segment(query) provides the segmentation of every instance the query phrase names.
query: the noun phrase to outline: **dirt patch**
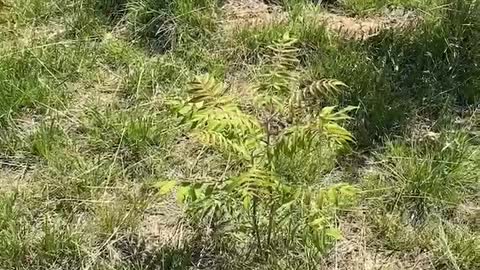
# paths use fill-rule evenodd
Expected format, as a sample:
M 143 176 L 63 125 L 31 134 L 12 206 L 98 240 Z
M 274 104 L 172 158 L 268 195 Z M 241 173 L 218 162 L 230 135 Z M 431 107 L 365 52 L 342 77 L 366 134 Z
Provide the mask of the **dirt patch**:
M 119 93 L 122 86 L 122 79 L 121 75 L 116 73 L 105 67 L 100 67 L 96 73 L 93 83 L 90 83 L 85 81 L 70 85 L 70 89 L 75 93 L 74 101 L 69 109 L 72 113 L 77 114 L 81 113 L 85 107 L 91 106 L 95 107 L 104 108 L 116 105 L 119 101 Z
M 330 30 L 338 34 L 344 38 L 359 40 L 364 40 L 377 35 L 383 30 L 388 29 L 407 29 L 415 26 L 419 22 L 419 18 L 412 13 L 407 13 L 403 15 L 396 16 L 396 15 L 365 17 L 354 17 L 326 12 L 323 12 L 317 15 L 318 20 L 326 26 Z
M 14 165 L 10 162 L 0 159 L 0 192 L 12 192 L 26 189 L 33 174 L 31 170 L 26 166 L 18 165 Z M 14 166 L 16 169 L 9 168 L 7 166 Z
M 161 203 L 152 206 L 145 212 L 144 219 L 142 223 L 142 230 L 144 235 L 149 239 L 152 244 L 161 245 L 172 245 L 174 246 L 181 245 L 185 237 L 185 229 L 180 221 L 182 214 L 182 210 L 176 202 L 174 196 L 167 198 Z
M 346 270 L 374 270 L 378 269 L 401 270 L 424 270 L 435 269 L 431 262 L 431 258 L 430 254 L 420 251 L 416 251 L 405 253 L 384 250 L 375 246 L 369 239 L 371 232 L 369 227 L 365 222 L 365 213 L 359 213 L 350 219 L 342 222 L 340 228 L 343 233 L 343 239 L 339 241 L 327 260 L 327 269 Z
M 339 12 L 326 9 L 318 9 L 305 11 L 305 16 L 314 23 L 323 24 L 329 30 L 347 39 L 364 40 L 377 35 L 383 30 L 388 29 L 407 29 L 416 26 L 420 20 L 420 16 L 411 11 L 399 10 L 386 10 L 380 15 L 375 15 L 368 17 L 353 17 Z M 279 6 L 267 4 L 260 0 L 230 0 L 223 6 L 225 22 L 224 25 L 226 29 L 233 29 L 246 27 L 267 25 L 273 23 L 278 23 L 288 21 L 288 14 Z
M 281 21 L 287 18 L 287 14 L 283 12 L 279 6 L 269 5 L 260 0 L 228 0 L 223 7 L 223 10 L 225 21 L 224 25 L 226 29 L 232 29 L 267 24 Z

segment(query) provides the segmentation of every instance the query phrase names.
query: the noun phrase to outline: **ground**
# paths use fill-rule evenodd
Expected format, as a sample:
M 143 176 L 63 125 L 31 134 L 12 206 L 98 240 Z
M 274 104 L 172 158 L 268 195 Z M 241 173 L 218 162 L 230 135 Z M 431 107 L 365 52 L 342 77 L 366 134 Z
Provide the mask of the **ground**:
M 341 1 L 182 0 L 170 1 L 132 0 L 0 0 L 0 269 L 365 269 L 480 269 L 480 70 L 480 7 L 476 1 L 349 0 Z M 223 94 L 231 98 L 240 111 L 265 123 L 275 125 L 275 136 L 296 123 L 257 105 L 261 87 L 278 70 L 291 81 L 289 91 L 310 89 L 319 99 L 318 107 L 336 106 L 335 110 L 356 106 L 339 124 L 352 138 L 339 143 L 326 137 L 316 138 L 312 152 L 303 151 L 277 164 L 278 180 L 289 188 L 316 193 L 345 185 L 355 192 L 345 205 L 337 201 L 334 208 L 325 207 L 319 232 L 327 232 L 324 248 L 312 247 L 310 236 L 297 237 L 294 244 L 285 244 L 292 233 L 279 220 L 277 234 L 257 242 L 255 224 L 264 224 L 257 232 L 269 232 L 266 207 L 251 224 L 249 201 L 219 193 L 221 206 L 233 201 L 233 216 L 195 215 L 196 203 L 178 199 L 184 184 L 223 183 L 240 176 L 248 165 L 210 144 L 202 143 L 171 103 L 191 95 L 190 81 L 205 73 L 224 85 Z M 247 219 L 241 219 L 241 205 L 247 209 Z M 278 64 L 286 58 L 293 66 Z M 165 185 L 176 184 L 165 193 Z M 302 223 L 299 213 L 294 222 Z

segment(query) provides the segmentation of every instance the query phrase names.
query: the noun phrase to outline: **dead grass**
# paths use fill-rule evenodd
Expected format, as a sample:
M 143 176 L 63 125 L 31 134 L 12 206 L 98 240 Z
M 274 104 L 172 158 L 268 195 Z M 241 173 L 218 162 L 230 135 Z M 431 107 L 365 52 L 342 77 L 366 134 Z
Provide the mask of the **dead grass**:
M 141 227 L 144 235 L 147 237 L 149 245 L 153 247 L 159 246 L 182 247 L 184 243 L 187 243 L 191 233 L 188 228 L 181 220 L 182 215 L 182 210 L 176 202 L 176 198 L 171 197 L 160 203 L 152 205 L 146 210 Z
M 273 5 L 268 5 L 260 0 L 228 0 L 222 8 L 224 15 L 224 28 L 227 30 L 260 25 L 267 25 L 272 23 L 276 23 L 286 20 L 287 14 L 282 11 L 281 7 Z
M 323 25 L 329 30 L 345 39 L 364 40 L 375 36 L 387 29 L 409 29 L 414 27 L 421 21 L 421 17 L 412 12 L 400 13 L 392 12 L 389 14 L 353 17 L 348 15 L 339 13 L 335 10 L 315 8 L 305 14 L 310 20 Z M 260 0 L 250 0 L 246 1 L 230 0 L 223 6 L 225 21 L 222 23 L 225 29 L 229 30 L 250 27 L 257 27 L 262 25 L 277 24 L 288 21 L 289 14 L 279 6 L 268 4 Z
M 309 23 L 325 27 L 329 33 L 359 44 L 389 29 L 404 30 L 405 34 L 425 21 L 415 12 L 368 13 L 356 17 L 331 9 L 305 6 L 298 15 L 290 14 L 281 7 L 258 0 L 229 0 L 219 9 L 214 26 L 205 31 L 193 31 L 194 27 L 202 27 L 202 16 L 181 15 L 192 20 L 184 32 L 177 32 L 181 19 L 167 17 L 177 44 L 159 54 L 145 48 L 142 39 L 137 36 L 132 40 L 125 19 L 113 22 L 89 16 L 98 15 L 88 1 L 66 0 L 65 12 L 57 15 L 39 0 L 23 1 L 5 8 L 0 0 L 0 58 L 32 51 L 35 59 L 27 64 L 38 65 L 28 75 L 16 77 L 21 71 L 13 72 L 6 86 L 21 87 L 20 82 L 29 82 L 29 90 L 52 90 L 53 94 L 43 101 L 36 100 L 14 108 L 0 125 L 0 205 L 0 265 L 6 269 L 93 269 L 158 269 L 184 269 L 174 262 L 166 263 L 170 258 L 178 259 L 193 269 L 214 269 L 226 255 L 208 249 L 215 244 L 205 237 L 200 244 L 195 242 L 196 232 L 187 225 L 182 207 L 173 196 L 160 200 L 151 184 L 164 179 L 224 179 L 236 169 L 230 162 L 186 137 L 181 126 L 166 109 L 165 98 L 183 95 L 187 79 L 196 74 L 211 73 L 225 81 L 242 107 L 249 109 L 255 96 L 249 85 L 263 67 L 264 48 L 291 23 L 293 16 L 304 16 Z M 351 213 L 338 215 L 338 224 L 344 236 L 324 259 L 323 269 L 367 270 L 380 269 L 453 269 L 476 264 L 475 250 L 464 243 L 478 236 L 480 217 L 478 197 L 472 196 L 452 207 L 448 221 L 455 225 L 465 238 L 445 237 L 445 244 L 426 248 L 403 249 L 405 239 L 390 239 L 376 231 L 369 202 L 383 197 L 386 192 L 377 197 L 364 199 L 361 209 L 350 209 Z M 389 76 L 388 58 L 363 51 L 340 50 L 335 40 L 322 40 L 321 31 L 313 32 L 312 37 L 318 37 L 320 47 L 310 46 L 298 69 L 305 72 L 311 59 L 320 55 L 318 67 L 321 78 L 339 74 L 359 85 L 365 91 L 353 100 L 360 103 L 377 101 L 382 110 L 365 113 L 382 115 L 390 109 L 389 96 L 372 101 L 369 96 L 402 90 L 402 81 L 413 64 L 401 66 L 393 80 Z M 361 172 L 380 173 L 377 166 L 381 161 L 344 165 L 349 159 L 333 163 L 331 173 L 314 177 L 325 185 L 343 180 L 359 186 L 369 178 Z M 426 142 L 437 139 L 439 131 L 445 130 L 431 114 L 408 120 L 409 131 L 401 135 L 404 142 Z M 375 143 L 370 149 L 359 146 L 345 155 L 358 155 L 370 160 L 372 148 L 383 154 L 383 140 L 400 135 L 392 132 L 385 137 L 372 139 Z M 470 124 L 473 118 L 463 116 L 457 119 L 457 127 L 468 125 L 471 147 L 478 147 L 478 123 Z M 251 48 L 229 34 L 238 30 L 259 27 L 263 30 L 246 32 L 254 43 Z M 28 6 L 38 8 L 32 18 L 15 19 L 13 14 Z M 416 232 L 399 221 L 391 230 L 415 236 Z M 439 80 L 446 76 L 427 65 L 423 71 Z M 155 25 L 165 14 L 150 10 L 156 19 L 145 22 L 145 26 Z M 418 235 L 437 243 L 440 234 L 428 234 L 419 230 Z M 353 74 L 366 65 L 371 66 L 372 76 Z M 459 67 L 473 69 L 473 63 L 463 63 L 451 69 L 452 79 Z M 341 62 L 359 55 L 368 59 L 361 63 Z M 436 67 L 442 64 L 439 57 L 429 56 L 429 60 Z M 70 8 L 80 4 L 89 8 L 72 13 Z M 467 47 L 453 46 L 449 48 L 454 55 Z M 79 24 L 98 28 L 91 31 L 76 28 Z M 440 95 L 452 92 L 453 86 L 448 85 Z M 472 154 L 469 161 L 473 164 L 480 159 Z M 353 90 L 344 96 L 355 95 L 356 85 L 351 85 Z M 465 78 L 465 84 L 475 79 L 473 75 Z M 5 71 L 11 71 L 15 65 L 6 65 Z M 338 98 L 342 105 L 352 100 Z M 21 103 L 23 96 L 11 104 Z M 282 30 L 271 29 L 272 24 Z M 23 60 L 12 57 L 12 62 Z M 77 19 L 78 25 L 70 25 Z
M 341 36 L 342 38 L 358 40 L 364 40 L 376 36 L 386 29 L 404 29 L 405 31 L 416 26 L 420 19 L 416 16 L 402 16 L 398 17 L 384 16 L 358 17 L 353 17 L 325 12 L 318 15 L 319 23 L 325 24 L 327 28 Z
M 327 259 L 327 269 L 356 270 L 374 270 L 378 269 L 399 270 L 431 270 L 435 269 L 433 262 L 432 254 L 421 250 L 410 252 L 402 252 L 387 250 L 382 247 L 377 239 L 372 239 L 372 230 L 367 221 L 367 213 L 360 210 L 351 214 L 346 218 L 341 220 L 340 227 L 343 233 L 343 239 L 339 241 Z
M 11 166 L 12 164 L 7 161 L 2 161 L 0 158 L 0 192 L 5 193 L 16 192 L 20 191 L 25 190 L 29 187 L 31 179 L 33 174 L 32 169 L 27 166 Z

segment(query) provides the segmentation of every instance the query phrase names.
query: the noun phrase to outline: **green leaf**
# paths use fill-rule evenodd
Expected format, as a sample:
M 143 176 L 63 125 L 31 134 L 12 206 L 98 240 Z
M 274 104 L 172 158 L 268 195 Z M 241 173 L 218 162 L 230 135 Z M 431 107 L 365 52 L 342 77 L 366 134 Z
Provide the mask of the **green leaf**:
M 323 117 L 328 118 L 328 116 L 332 114 L 333 110 L 337 107 L 335 106 L 327 106 L 329 107 L 324 107 L 321 112 L 320 116 Z
M 185 116 L 186 115 L 191 111 L 192 107 L 188 105 L 184 106 L 177 112 L 180 114 Z
M 177 201 L 181 203 L 183 203 L 187 197 L 190 191 L 190 186 L 182 186 L 177 190 L 176 197 Z
M 325 230 L 325 234 L 330 237 L 334 239 L 335 240 L 340 240 L 342 239 L 342 235 L 341 231 L 337 228 L 329 228 Z
M 205 188 L 204 196 L 207 197 L 211 195 L 214 190 L 214 186 L 212 185 L 207 185 Z
M 330 203 L 336 206 L 338 205 L 338 201 L 337 190 L 336 188 L 330 188 L 327 192 L 327 196 L 329 203 Z
M 177 181 L 173 180 L 169 181 L 162 181 L 155 184 L 155 187 L 159 189 L 158 195 L 164 195 L 171 192 L 173 188 L 177 185 Z
M 243 206 L 245 210 L 249 210 L 251 207 L 252 197 L 248 195 L 244 197 L 243 200 Z
M 320 218 L 317 218 L 311 222 L 310 223 L 309 225 L 313 228 L 318 229 L 323 229 L 325 224 L 327 220 L 323 217 L 318 217 Z
M 357 106 L 352 106 L 350 105 L 346 107 L 339 111 L 338 113 L 347 113 L 352 111 L 355 110 L 359 109 L 359 107 Z

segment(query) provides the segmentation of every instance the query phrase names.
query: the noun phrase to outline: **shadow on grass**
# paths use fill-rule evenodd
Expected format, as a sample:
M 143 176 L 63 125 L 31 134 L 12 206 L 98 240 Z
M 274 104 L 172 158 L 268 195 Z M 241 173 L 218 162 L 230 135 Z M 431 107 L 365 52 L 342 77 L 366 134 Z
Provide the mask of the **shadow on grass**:
M 356 118 L 356 134 L 360 145 L 370 145 L 376 140 L 387 134 L 401 134 L 410 128 L 410 120 L 417 115 L 429 119 L 434 119 L 440 122 L 451 116 L 453 111 L 457 109 L 479 104 L 480 98 L 480 46 L 480 5 L 464 0 L 457 0 L 450 9 L 445 10 L 442 19 L 435 21 L 427 21 L 411 29 L 395 29 L 385 30 L 379 35 L 368 40 L 360 45 L 347 42 L 344 48 L 340 48 L 336 57 L 337 71 L 333 75 L 344 81 L 354 89 L 342 99 L 342 103 L 360 104 L 359 114 Z M 336 62 L 331 62 L 333 70 Z M 341 56 L 343 50 L 346 56 Z

